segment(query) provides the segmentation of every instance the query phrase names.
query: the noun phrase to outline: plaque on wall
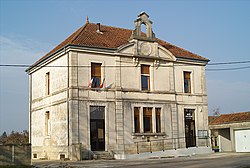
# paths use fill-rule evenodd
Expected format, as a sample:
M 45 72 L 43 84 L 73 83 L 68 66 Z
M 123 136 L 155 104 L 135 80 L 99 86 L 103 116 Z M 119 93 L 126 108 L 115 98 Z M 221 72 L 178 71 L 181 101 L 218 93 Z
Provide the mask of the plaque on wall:
M 150 45 L 146 43 L 142 43 L 140 47 L 140 53 L 144 55 L 150 55 L 152 51 L 151 45 Z

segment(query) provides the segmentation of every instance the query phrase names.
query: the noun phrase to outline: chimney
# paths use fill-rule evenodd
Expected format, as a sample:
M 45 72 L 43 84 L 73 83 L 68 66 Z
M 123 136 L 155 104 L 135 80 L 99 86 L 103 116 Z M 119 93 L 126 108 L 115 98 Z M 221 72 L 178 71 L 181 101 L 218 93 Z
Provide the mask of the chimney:
M 99 23 L 97 23 L 97 28 L 96 32 L 102 34 L 103 34 L 101 31 L 101 24 Z
M 100 23 L 97 23 L 97 31 L 100 32 L 100 25 L 101 27 Z
M 89 23 L 89 19 L 87 15 L 86 20 L 86 24 Z

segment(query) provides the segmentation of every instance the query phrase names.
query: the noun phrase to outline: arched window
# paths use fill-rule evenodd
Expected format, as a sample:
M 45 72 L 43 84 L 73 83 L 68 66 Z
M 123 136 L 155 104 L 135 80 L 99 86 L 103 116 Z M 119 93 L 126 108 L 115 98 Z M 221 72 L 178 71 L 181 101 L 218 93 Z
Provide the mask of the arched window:
M 142 23 L 141 26 L 141 32 L 145 33 L 146 35 L 147 31 L 147 28 L 145 23 Z

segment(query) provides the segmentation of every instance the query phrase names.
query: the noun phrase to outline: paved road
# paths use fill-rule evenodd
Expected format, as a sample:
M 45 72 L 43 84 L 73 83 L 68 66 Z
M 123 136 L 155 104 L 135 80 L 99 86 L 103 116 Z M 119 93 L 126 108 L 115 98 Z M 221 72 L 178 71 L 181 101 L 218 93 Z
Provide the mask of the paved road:
M 76 168 L 104 168 L 109 167 L 120 168 L 124 167 L 129 168 L 161 168 L 165 167 L 170 168 L 250 168 L 250 153 L 213 153 L 215 154 L 204 155 L 200 155 L 188 157 L 168 158 L 159 158 L 139 160 L 91 160 L 75 162 L 71 161 L 66 162 L 54 161 L 36 161 L 32 164 L 37 167 L 49 167 L 53 168 L 53 167 Z

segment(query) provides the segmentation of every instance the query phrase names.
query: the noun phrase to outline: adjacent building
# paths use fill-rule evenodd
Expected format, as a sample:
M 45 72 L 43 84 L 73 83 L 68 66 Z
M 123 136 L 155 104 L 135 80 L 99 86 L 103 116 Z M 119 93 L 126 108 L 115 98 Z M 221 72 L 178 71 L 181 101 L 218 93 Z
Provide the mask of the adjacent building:
M 146 13 L 142 12 L 134 22 L 134 30 L 114 27 L 91 23 L 87 19 L 85 24 L 47 54 L 27 69 L 30 88 L 29 101 L 30 141 L 32 145 L 32 154 L 34 158 L 58 159 L 62 158 L 77 159 L 82 158 L 93 151 L 105 151 L 112 152 L 116 158 L 126 158 L 126 155 L 144 152 L 148 152 L 150 143 L 150 152 L 168 149 L 200 147 L 207 146 L 208 126 L 207 114 L 208 110 L 207 100 L 205 67 L 209 60 L 205 58 L 157 38 L 152 28 L 152 22 Z M 147 32 L 142 32 L 143 28 Z
M 241 113 L 223 114 L 217 117 L 212 121 L 209 123 L 209 127 L 211 131 L 212 144 L 214 147 L 219 149 L 219 151 L 224 152 L 232 151 L 237 152 L 250 152 L 250 112 L 239 112 Z

